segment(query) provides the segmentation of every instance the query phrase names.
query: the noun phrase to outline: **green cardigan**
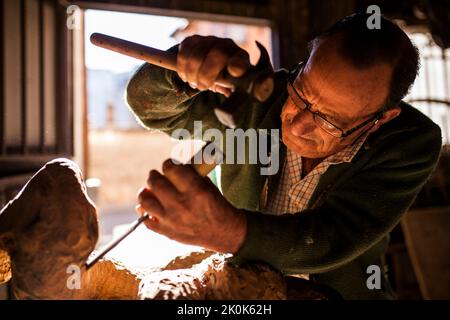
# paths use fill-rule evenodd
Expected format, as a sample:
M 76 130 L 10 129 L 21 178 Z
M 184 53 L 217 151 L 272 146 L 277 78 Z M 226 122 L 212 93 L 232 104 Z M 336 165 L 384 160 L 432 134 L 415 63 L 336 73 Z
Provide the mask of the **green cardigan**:
M 247 235 L 244 244 L 231 260 L 237 264 L 253 261 L 264 261 L 285 274 L 309 273 L 311 279 L 334 288 L 346 299 L 380 299 L 393 297 L 386 274 L 382 272 L 381 289 L 368 290 L 366 282 L 371 273 L 365 273 L 369 265 L 377 265 L 385 272 L 384 255 L 388 244 L 388 235 L 412 203 L 436 165 L 441 147 L 441 135 L 439 127 L 417 110 L 402 102 L 402 112 L 398 117 L 385 124 L 376 132 L 370 135 L 363 146 L 351 162 L 331 166 L 322 176 L 309 202 L 307 209 L 298 214 L 277 216 L 262 213 L 260 209 L 261 194 L 264 184 L 268 182 L 268 193 L 272 192 L 280 175 L 264 176 L 260 174 L 260 166 L 249 164 L 237 165 L 225 164 L 221 166 L 221 189 L 226 199 L 236 207 L 247 210 Z M 212 107 L 221 103 L 224 96 L 207 91 L 199 92 L 188 87 L 172 72 L 144 63 L 132 77 L 127 88 L 127 102 L 140 123 L 145 127 L 160 130 L 169 134 L 180 127 L 193 132 L 193 120 L 203 120 L 203 133 L 207 128 L 226 129 L 215 117 Z M 238 128 L 273 129 L 280 128 L 280 112 L 287 97 L 286 88 L 287 71 L 276 72 L 274 93 L 266 103 L 252 103 L 242 113 L 238 124 Z M 285 147 L 280 143 L 280 167 L 284 158 Z

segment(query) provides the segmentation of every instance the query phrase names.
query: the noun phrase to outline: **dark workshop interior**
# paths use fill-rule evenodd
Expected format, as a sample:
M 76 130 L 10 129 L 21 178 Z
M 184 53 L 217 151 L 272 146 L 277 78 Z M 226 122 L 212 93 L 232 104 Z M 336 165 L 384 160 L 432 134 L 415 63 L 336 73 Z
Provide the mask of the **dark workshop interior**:
M 389 280 L 399 300 L 421 300 L 450 299 L 450 1 L 444 0 L 325 0 L 321 1 L 303 0 L 126 0 L 2 0 L 0 7 L 0 209 L 14 198 L 32 176 L 49 161 L 56 158 L 68 158 L 77 163 L 83 173 L 89 195 L 98 208 L 100 230 L 98 248 L 120 235 L 136 217 L 134 210 L 136 194 L 151 169 L 159 169 L 175 144 L 166 134 L 144 130 L 126 106 L 124 94 L 129 79 L 142 62 L 94 47 L 88 40 L 92 32 L 101 32 L 165 50 L 194 34 L 213 35 L 232 39 L 249 53 L 251 62 L 255 64 L 259 56 L 255 39 L 267 48 L 274 68 L 291 68 L 306 55 L 308 42 L 340 18 L 355 12 L 365 12 L 370 5 L 378 5 L 383 15 L 395 21 L 407 34 L 419 50 L 421 68 L 414 85 L 404 100 L 426 115 L 441 128 L 443 145 L 437 166 L 408 211 L 391 232 L 386 258 Z M 147 236 L 140 227 L 136 233 L 114 251 L 113 257 L 137 268 L 153 268 L 159 263 L 166 263 L 187 248 L 164 243 L 157 235 Z M 132 251 L 134 244 L 149 240 L 156 241 L 161 259 L 147 264 L 149 254 Z M 0 277 L 0 300 L 12 299 L 11 280 Z M 200 148 L 195 142 L 183 142 L 186 148 Z

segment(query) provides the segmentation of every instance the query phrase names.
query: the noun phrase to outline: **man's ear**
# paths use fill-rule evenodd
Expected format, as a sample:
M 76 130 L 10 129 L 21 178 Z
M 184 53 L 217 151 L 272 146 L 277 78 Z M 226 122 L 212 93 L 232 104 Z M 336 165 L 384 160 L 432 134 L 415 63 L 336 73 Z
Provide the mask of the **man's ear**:
M 396 117 L 401 113 L 401 108 L 398 106 L 394 106 L 396 107 L 391 108 L 383 113 L 382 117 L 378 120 L 377 124 L 369 131 L 371 133 L 377 131 L 381 125 L 388 122 Z

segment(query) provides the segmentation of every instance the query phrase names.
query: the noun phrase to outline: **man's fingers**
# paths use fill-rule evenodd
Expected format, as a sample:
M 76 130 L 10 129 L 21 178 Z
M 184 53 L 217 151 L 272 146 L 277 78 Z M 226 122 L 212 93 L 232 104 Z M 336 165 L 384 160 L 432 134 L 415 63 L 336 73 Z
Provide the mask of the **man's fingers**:
M 188 37 L 181 42 L 178 49 L 177 60 L 177 72 L 179 76 L 183 81 L 187 81 L 186 69 L 189 62 L 189 57 L 198 44 L 201 40 L 201 37 L 195 35 Z
M 181 196 L 177 189 L 168 178 L 164 176 L 155 170 L 151 170 L 149 176 L 147 183 L 152 190 L 152 192 L 164 209 L 173 208 L 179 200 Z
M 164 161 L 162 168 L 164 174 L 171 183 L 176 187 L 179 192 L 184 193 L 190 190 L 198 190 L 201 183 L 202 178 L 195 171 L 191 166 L 187 165 L 179 164 L 175 164 L 171 159 L 167 159 L 169 160 Z
M 241 49 L 241 50 L 236 51 L 236 53 L 228 60 L 227 69 L 230 75 L 234 77 L 240 77 L 251 67 L 249 55 L 246 51 Z
M 157 218 L 153 216 L 149 216 L 148 218 L 143 221 L 144 225 L 149 229 L 155 232 L 160 233 L 162 229 L 162 226 L 160 222 Z
M 142 188 L 138 196 L 138 200 L 139 204 L 136 208 L 139 214 L 143 215 L 146 211 L 150 215 L 154 216 L 159 219 L 162 219 L 166 216 L 165 211 L 162 205 L 149 189 Z
M 214 84 L 212 88 L 212 91 L 223 94 L 224 96 L 229 97 L 231 95 L 232 91 L 231 89 L 223 87 L 218 84 Z
M 194 89 L 204 90 L 208 88 L 199 84 L 198 76 L 200 68 L 204 61 L 207 57 L 210 50 L 219 39 L 219 38 L 212 36 L 203 37 L 203 36 L 194 35 L 185 39 L 180 45 L 177 57 L 177 72 L 182 80 L 189 83 Z
M 190 55 L 189 53 L 188 62 L 185 66 L 186 81 L 195 89 L 204 90 L 210 88 L 205 86 L 199 81 L 199 73 L 202 65 L 207 56 L 210 49 L 218 39 L 218 38 L 210 36 L 211 37 L 205 37 L 205 39 L 194 48 L 192 48 Z
M 237 46 L 230 40 L 229 39 L 218 42 L 212 47 L 207 56 L 204 60 L 198 74 L 198 81 L 203 87 L 210 88 L 214 85 L 215 80 L 221 75 L 223 69 L 227 67 L 228 62 L 229 58 L 233 55 L 236 50 Z
M 216 82 L 221 78 L 221 74 L 225 68 L 231 76 L 236 77 L 242 76 L 250 66 L 249 56 L 247 52 L 239 47 L 230 39 L 222 39 L 212 36 L 206 37 L 196 35 L 188 37 L 180 43 L 177 58 L 177 70 L 178 74 L 183 81 L 189 82 L 190 86 L 196 89 L 203 90 L 209 89 L 223 94 L 229 97 L 230 91 L 231 83 L 220 83 Z

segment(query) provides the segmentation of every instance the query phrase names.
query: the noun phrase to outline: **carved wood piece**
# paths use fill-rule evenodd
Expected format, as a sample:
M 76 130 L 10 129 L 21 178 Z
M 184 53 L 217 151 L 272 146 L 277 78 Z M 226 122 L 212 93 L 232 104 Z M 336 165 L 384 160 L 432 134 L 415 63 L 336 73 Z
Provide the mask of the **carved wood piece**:
M 66 283 L 67 275 L 67 268 L 73 264 L 81 267 L 94 248 L 98 237 L 98 226 L 95 206 L 87 196 L 80 170 L 74 162 L 66 159 L 56 159 L 49 162 L 35 174 L 14 199 L 5 206 L 0 213 L 0 247 L 8 253 L 11 259 L 12 279 L 12 287 L 17 298 L 30 298 L 47 299 L 60 298 L 65 299 L 74 297 L 74 291 L 68 289 Z M 0 276 L 4 280 L 8 277 Z
M 236 267 L 226 262 L 227 255 L 205 251 L 194 252 L 185 256 L 177 257 L 164 268 L 138 272 L 118 261 L 106 257 L 87 271 L 83 266 L 95 246 L 98 236 L 98 226 L 96 208 L 87 195 L 80 170 L 74 162 L 66 159 L 57 159 L 48 163 L 33 176 L 16 197 L 0 211 L 0 282 L 8 281 L 12 277 L 10 283 L 15 297 L 19 299 L 286 299 L 286 286 L 282 274 L 262 264 L 252 264 Z M 78 289 L 74 289 L 69 282 L 73 279 L 68 267 L 80 266 L 80 284 Z

